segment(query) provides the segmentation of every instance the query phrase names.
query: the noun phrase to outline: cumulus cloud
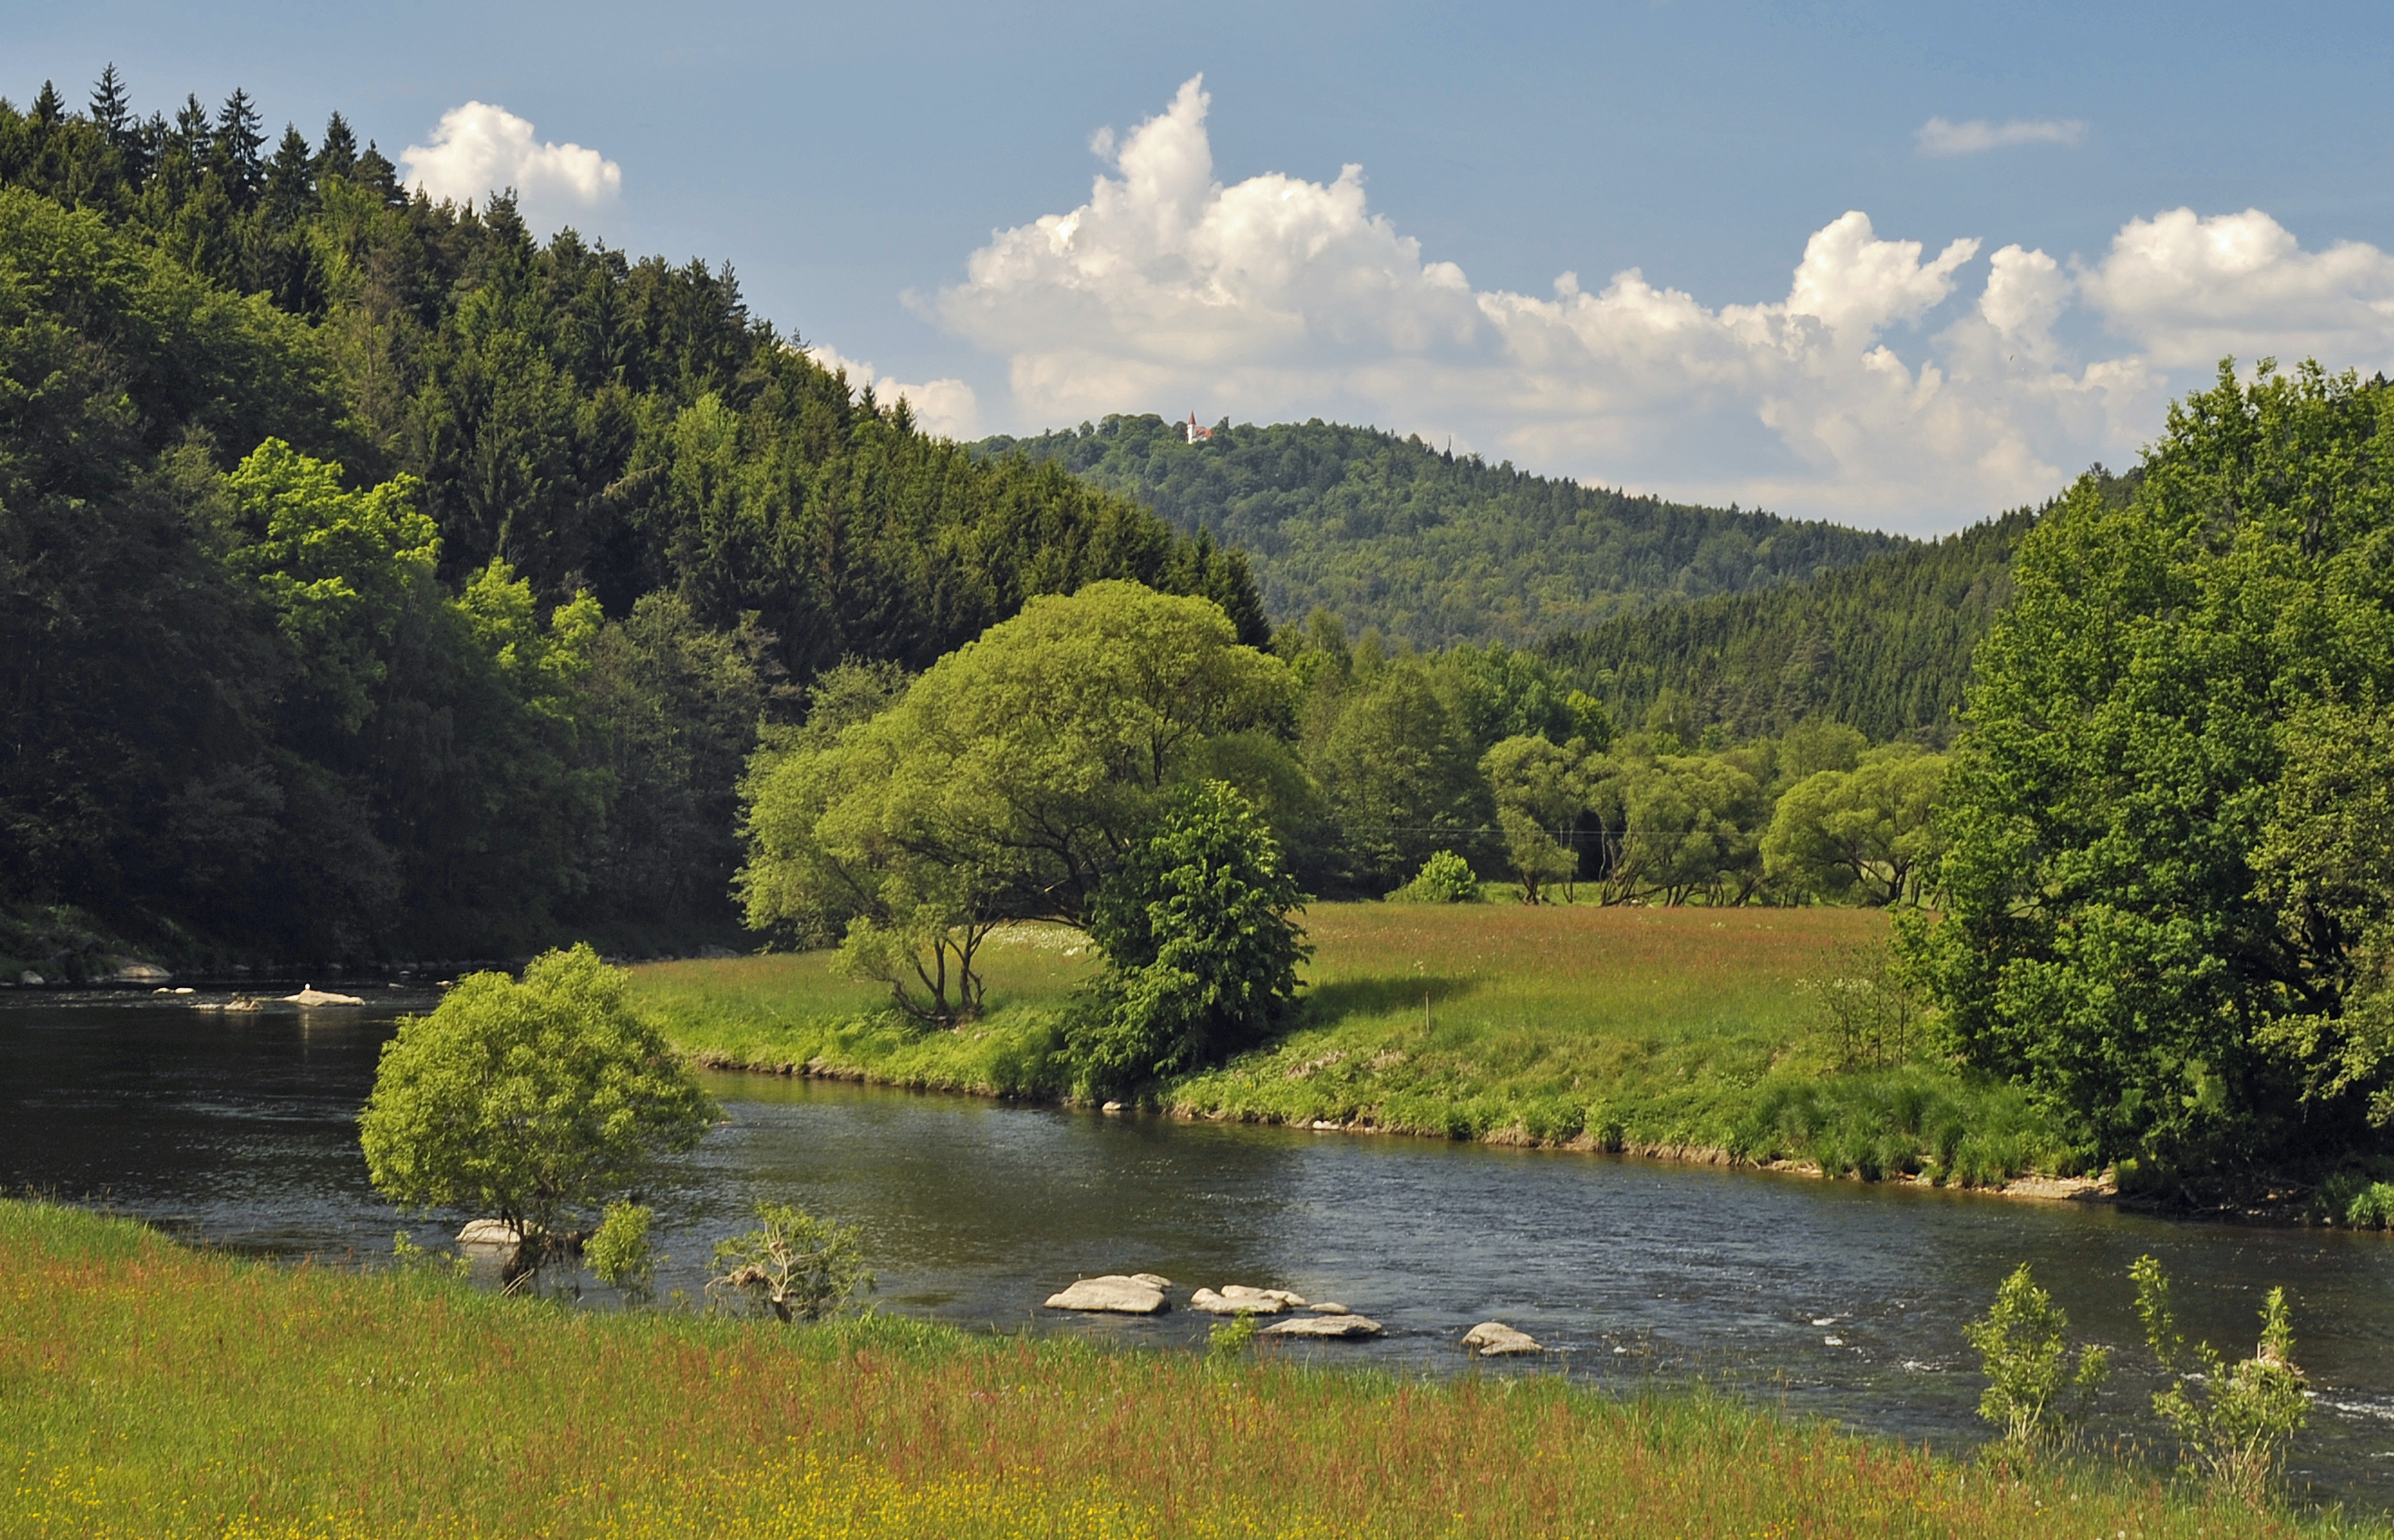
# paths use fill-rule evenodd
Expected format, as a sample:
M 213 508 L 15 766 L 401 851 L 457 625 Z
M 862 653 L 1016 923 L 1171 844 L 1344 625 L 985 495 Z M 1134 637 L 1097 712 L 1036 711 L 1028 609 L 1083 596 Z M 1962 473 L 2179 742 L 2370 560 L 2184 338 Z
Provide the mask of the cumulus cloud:
M 1375 423 L 1595 481 L 1916 530 L 1942 529 L 2051 494 L 2092 460 L 2125 461 L 2160 428 L 2164 404 L 2225 351 L 2382 367 L 2394 349 L 2394 258 L 2364 245 L 2305 254 L 2291 235 L 2258 213 L 2203 220 L 2185 210 L 2130 222 L 2094 264 L 1965 236 L 1930 246 L 1881 235 L 1864 211 L 1845 212 L 1809 236 L 1782 298 L 1710 306 L 1633 268 L 1591 289 L 1565 272 L 1546 296 L 1480 289 L 1370 208 L 1358 165 L 1323 183 L 1275 173 L 1225 185 L 1214 176 L 1202 81 L 1191 79 L 1156 118 L 1092 143 L 1106 163 L 1082 206 L 996 233 L 929 307 L 953 332 L 1006 360 L 1012 427 L 1029 428 L 1125 411 L 1267 421 L 1319 415 Z M 2107 332 L 2126 345 L 2085 355 L 2066 339 Z
M 493 192 L 514 188 L 528 219 L 555 225 L 577 211 L 598 209 L 620 197 L 623 172 L 618 165 L 578 144 L 540 141 L 531 122 L 494 105 L 469 101 L 444 113 L 433 132 L 431 146 L 408 146 L 400 156 L 407 185 L 437 201 L 482 202 Z
M 1942 117 L 1931 117 L 1914 134 L 1917 151 L 1927 156 L 1947 157 L 1984 152 L 1997 149 L 2033 144 L 2076 145 L 2082 139 L 2087 124 L 2081 120 L 2012 120 L 1998 124 L 1980 119 L 1955 123 Z
M 882 376 L 870 362 L 848 358 L 825 344 L 807 348 L 808 356 L 820 366 L 834 373 L 844 371 L 851 388 L 873 388 L 877 401 L 886 406 L 901 398 L 906 400 L 920 428 L 932 435 L 957 439 L 979 437 L 979 410 L 975 392 L 966 382 L 956 378 L 940 378 L 914 386 Z

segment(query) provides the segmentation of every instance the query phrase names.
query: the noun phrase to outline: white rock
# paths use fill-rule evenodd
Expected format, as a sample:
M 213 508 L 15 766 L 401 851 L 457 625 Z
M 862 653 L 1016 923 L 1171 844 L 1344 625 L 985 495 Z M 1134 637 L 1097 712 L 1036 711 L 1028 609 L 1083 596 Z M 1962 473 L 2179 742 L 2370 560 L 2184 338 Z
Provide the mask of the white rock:
M 1326 1315 L 1346 1315 L 1352 1314 L 1350 1308 L 1341 1303 L 1327 1301 L 1314 1302 L 1307 1308 L 1316 1314 Z
M 1133 1276 L 1111 1275 L 1079 1280 L 1068 1288 L 1049 1296 L 1044 1303 L 1049 1309 L 1113 1313 L 1153 1314 L 1169 1309 L 1163 1287 L 1145 1280 L 1152 1275 Z
M 1266 1328 L 1259 1335 L 1283 1336 L 1314 1338 L 1353 1338 L 1373 1337 L 1385 1335 L 1381 1323 L 1352 1312 L 1344 1314 L 1311 1314 L 1296 1316 Z
M 130 985 L 157 985 L 168 983 L 172 976 L 169 970 L 154 963 L 135 959 L 119 959 L 119 967 L 98 981 L 104 983 Z
M 19 983 L 25 986 L 40 986 L 46 983 L 45 977 L 30 968 L 20 973 Z
M 1502 1356 L 1536 1353 L 1543 1350 L 1538 1343 L 1527 1334 L 1502 1323 L 1491 1321 L 1477 1324 L 1466 1334 L 1463 1341 L 1467 1349 L 1483 1356 Z
M 281 997 L 284 1002 L 298 1005 L 304 1008 L 324 1007 L 348 1007 L 362 1006 L 365 1003 L 360 997 L 317 990 L 311 983 L 295 995 Z
M 473 1246 L 513 1247 L 520 1244 L 521 1237 L 516 1227 L 503 1220 L 494 1218 L 477 1218 L 467 1222 L 457 1234 L 456 1240 L 459 1244 Z
M 1168 1293 L 1174 1286 L 1170 1280 L 1152 1273 L 1143 1272 L 1137 1274 L 1129 1275 L 1134 1281 L 1145 1283 L 1161 1291 Z
M 1190 1299 L 1190 1308 L 1217 1314 L 1252 1314 L 1277 1315 L 1293 1307 L 1304 1307 L 1303 1298 L 1286 1290 L 1255 1288 L 1247 1285 L 1229 1284 L 1218 1291 L 1202 1287 Z

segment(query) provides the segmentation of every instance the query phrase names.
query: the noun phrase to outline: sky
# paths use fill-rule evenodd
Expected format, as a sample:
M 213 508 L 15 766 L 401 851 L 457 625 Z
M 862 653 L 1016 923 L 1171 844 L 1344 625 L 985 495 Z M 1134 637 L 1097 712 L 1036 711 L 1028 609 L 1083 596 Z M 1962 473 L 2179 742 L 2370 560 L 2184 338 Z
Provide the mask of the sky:
M 731 264 L 755 311 L 957 437 L 1067 427 L 1114 413 L 1367 423 L 1590 483 L 1927 535 L 2048 497 L 2092 462 L 2125 467 L 2226 355 L 2394 374 L 2394 171 L 2384 104 L 2394 64 L 2394 7 L 2356 5 L 1717 3 L 1190 6 L 432 4 L 400 8 L 231 0 L 211 7 L 92 0 L 0 12 L 0 92 L 23 105 L 50 78 L 75 102 L 112 60 L 143 112 L 247 89 L 270 120 L 315 136 L 335 108 L 435 197 L 514 186 L 544 231 L 568 224 L 632 252 Z

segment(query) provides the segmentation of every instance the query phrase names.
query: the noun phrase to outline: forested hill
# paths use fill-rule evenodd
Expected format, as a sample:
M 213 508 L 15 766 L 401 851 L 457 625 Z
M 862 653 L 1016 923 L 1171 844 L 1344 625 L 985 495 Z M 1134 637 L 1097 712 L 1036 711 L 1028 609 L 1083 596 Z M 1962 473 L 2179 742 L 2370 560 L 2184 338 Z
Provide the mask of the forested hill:
M 1271 618 L 1285 624 L 1324 606 L 1358 633 L 1368 626 L 1423 647 L 1500 640 L 1515 646 L 1592 625 L 1661 599 L 1747 592 L 1803 580 L 1908 545 L 1892 536 L 1747 511 L 1694 507 L 1540 477 L 1378 430 L 1325 424 L 1217 425 L 1210 439 L 1189 444 L 1180 425 L 1140 415 L 1025 439 L 990 438 L 974 447 L 986 459 L 1019 452 L 1037 463 L 1059 463 L 1095 484 L 1145 502 L 1184 534 L 1202 532 L 1247 552 Z
M 1950 734 L 1970 675 L 1972 652 L 2010 594 L 2012 549 L 2035 523 L 2039 511 L 2022 508 L 1934 542 L 1894 550 L 1798 585 L 1657 607 L 1546 640 L 1540 649 L 1560 674 L 1605 701 L 1618 719 L 1639 722 L 1665 691 L 1677 692 L 1690 719 L 1733 740 L 1780 733 L 1809 717 L 1845 722 L 1877 740 Z
M 0 100 L 0 918 L 63 902 L 200 953 L 219 942 L 250 958 L 489 954 L 612 925 L 729 926 L 728 879 L 738 856 L 735 783 L 762 718 L 797 708 L 809 677 L 848 654 L 920 667 L 1042 594 L 1116 576 L 1219 599 L 1252 641 L 1269 637 L 1257 597 L 1237 556 L 1179 536 L 1137 503 L 1074 480 L 1059 465 L 978 459 L 823 371 L 744 305 L 730 269 L 632 257 L 567 233 L 540 244 L 503 197 L 476 211 L 408 197 L 388 160 L 335 116 L 319 136 L 268 136 L 248 97 L 139 118 L 112 68 L 77 112 L 46 85 L 23 112 Z

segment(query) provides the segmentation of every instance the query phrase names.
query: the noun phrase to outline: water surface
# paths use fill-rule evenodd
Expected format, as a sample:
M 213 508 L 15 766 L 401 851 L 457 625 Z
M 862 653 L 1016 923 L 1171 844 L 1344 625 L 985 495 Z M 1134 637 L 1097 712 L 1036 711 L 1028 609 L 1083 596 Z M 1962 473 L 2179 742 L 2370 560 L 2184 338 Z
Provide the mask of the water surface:
M 2301 1359 L 2320 1393 L 2295 1472 L 2318 1495 L 2394 1507 L 2394 1246 L 2381 1234 L 2177 1223 L 2111 1209 L 1553 1152 L 1023 1108 L 773 1077 L 712 1076 L 729 1118 L 660 1190 L 661 1291 L 699 1292 L 714 1241 L 746 1226 L 757 1200 L 789 1201 L 860 1227 L 885 1307 L 981 1329 L 1058 1331 L 1160 1345 L 1201 1342 L 1209 1319 L 1182 1311 L 1150 1320 L 1064 1317 L 1038 1305 L 1077 1274 L 1152 1270 L 1188 1286 L 1247 1282 L 1348 1303 L 1388 1326 L 1384 1341 L 1296 1349 L 1315 1358 L 1432 1372 L 1476 1372 L 1455 1344 L 1474 1322 L 1502 1318 L 1560 1351 L 1544 1366 L 1616 1386 L 1697 1374 L 1859 1427 L 1954 1445 L 1981 1436 L 1973 1410 L 1982 1383 L 1958 1329 L 2026 1259 L 2086 1336 L 2114 1344 L 2124 1363 L 2103 1425 L 2163 1437 L 2151 1416 L 2125 1270 L 2149 1251 L 2171 1270 L 2188 1332 L 2249 1352 L 2261 1294 L 2281 1282 L 2294 1294 Z M 367 1010 L 228 1014 L 190 1009 L 189 999 L 9 992 L 0 997 L 0 1180 L 115 1206 L 192 1239 L 272 1257 L 380 1258 L 402 1227 L 427 1241 L 465 1217 L 402 1218 L 368 1188 L 353 1121 L 395 1016 L 431 996 L 364 985 Z

